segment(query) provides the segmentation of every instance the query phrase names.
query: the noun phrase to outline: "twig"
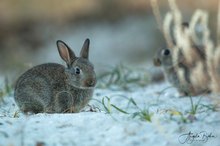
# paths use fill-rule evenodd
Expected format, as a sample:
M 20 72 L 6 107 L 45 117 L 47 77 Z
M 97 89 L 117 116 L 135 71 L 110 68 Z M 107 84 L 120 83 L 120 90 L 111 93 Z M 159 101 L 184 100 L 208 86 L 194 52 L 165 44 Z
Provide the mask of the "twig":
M 158 1 L 156 0 L 151 0 L 151 4 L 154 16 L 155 16 L 157 24 L 158 25 L 161 32 L 163 33 L 162 20 L 159 8 L 158 3 Z

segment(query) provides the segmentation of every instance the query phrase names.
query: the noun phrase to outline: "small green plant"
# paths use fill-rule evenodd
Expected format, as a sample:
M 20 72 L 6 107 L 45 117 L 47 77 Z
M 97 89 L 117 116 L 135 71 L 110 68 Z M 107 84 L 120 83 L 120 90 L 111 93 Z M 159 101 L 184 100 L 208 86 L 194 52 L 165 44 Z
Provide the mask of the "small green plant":
M 112 113 L 112 107 L 119 111 L 120 112 L 125 114 L 129 114 L 129 113 L 125 111 L 113 104 L 111 104 L 110 98 L 106 96 L 102 98 L 102 104 L 107 114 L 108 112 L 108 114 Z M 107 99 L 107 103 L 105 102 Z
M 4 86 L 1 88 L 0 89 L 0 102 L 3 102 L 4 101 L 4 97 L 11 94 L 12 92 L 12 87 L 9 83 L 8 78 L 6 77 L 4 82 Z
M 102 104 L 106 112 L 106 113 L 110 114 L 111 112 L 111 108 L 110 104 L 111 106 L 110 102 L 110 98 L 106 96 L 107 97 L 103 97 L 102 100 Z M 107 98 L 107 106 L 105 102 L 105 101 Z
M 3 101 L 4 93 L 2 89 L 0 89 L 0 102 Z
M 133 98 L 127 98 L 126 96 L 126 99 L 128 99 L 128 104 L 127 109 L 131 103 L 135 108 L 135 112 L 129 112 L 120 108 L 117 106 L 111 103 L 111 102 L 110 98 L 106 96 L 102 98 L 102 104 L 106 112 L 106 113 L 111 114 L 112 112 L 112 108 L 113 108 L 122 113 L 130 116 L 133 118 L 134 118 L 138 117 L 139 119 L 144 121 L 151 122 L 151 117 L 154 115 L 148 111 L 150 110 L 148 109 L 141 109 L 134 100 Z
M 220 111 L 220 108 L 218 104 L 210 104 L 206 105 L 204 104 L 199 105 L 203 108 L 203 111 L 202 112 L 212 111 L 215 112 Z
M 189 113 L 189 114 L 194 115 L 196 114 L 200 105 L 201 100 L 201 96 L 199 99 L 197 103 L 195 104 L 194 105 L 193 100 L 191 96 L 188 98 L 190 98 L 191 108 L 190 112 Z
M 202 97 L 201 96 L 196 104 L 193 102 L 193 100 L 191 96 L 189 96 L 191 107 L 190 111 L 189 111 L 187 116 L 186 119 L 187 120 L 191 122 L 195 121 L 196 119 L 197 121 L 196 115 L 198 112 L 199 108 L 201 104 L 200 105 Z
M 189 122 L 189 118 L 183 113 L 179 111 L 175 110 L 169 110 L 168 112 L 170 119 L 171 120 L 175 121 L 179 123 L 181 122 L 182 123 L 188 123 Z
M 15 111 L 13 115 L 13 118 L 19 118 L 19 111 Z
M 190 101 L 190 108 L 189 110 L 184 112 L 184 113 L 179 111 L 171 110 L 169 110 L 170 119 L 180 122 L 184 123 L 188 123 L 191 122 L 191 123 L 197 120 L 197 119 L 196 115 L 202 113 L 209 111 L 213 111 L 214 112 L 218 111 L 218 106 L 216 105 L 211 104 L 205 105 L 206 104 L 201 104 L 201 100 L 202 98 L 201 96 L 195 104 L 192 98 L 193 97 L 189 97 Z
M 107 88 L 112 86 L 116 86 L 120 89 L 126 90 L 130 90 L 133 85 L 141 86 L 145 86 L 149 84 L 150 78 L 149 80 L 149 76 L 145 70 L 141 69 L 136 69 L 138 68 L 133 69 L 129 68 L 129 67 L 122 64 L 120 64 L 114 67 L 111 71 L 107 72 L 104 73 L 99 76 L 98 77 L 98 83 L 97 87 L 100 88 Z
M 142 120 L 146 121 L 151 122 L 151 118 L 153 115 L 153 113 L 151 113 L 150 114 L 149 109 L 143 108 L 145 109 L 141 109 L 134 100 L 133 98 L 130 98 L 128 104 L 130 104 L 130 103 L 134 106 L 137 111 L 137 112 L 132 113 L 132 118 L 134 118 L 138 117 Z
M 149 110 L 144 109 L 142 110 L 141 110 L 132 114 L 132 118 L 139 117 L 139 119 L 142 119 L 140 120 L 151 122 L 151 118 L 153 114 L 150 113 Z

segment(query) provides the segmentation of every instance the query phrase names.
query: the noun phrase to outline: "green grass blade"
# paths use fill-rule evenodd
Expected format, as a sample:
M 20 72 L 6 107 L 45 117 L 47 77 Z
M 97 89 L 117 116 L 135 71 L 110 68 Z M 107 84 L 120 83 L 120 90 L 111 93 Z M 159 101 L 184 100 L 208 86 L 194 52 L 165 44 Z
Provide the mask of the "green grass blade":
M 102 104 L 107 113 L 111 113 L 110 102 L 110 98 L 106 97 L 103 97 L 102 100 Z M 108 101 L 107 105 L 106 107 L 105 100 L 106 98 Z
M 120 112 L 125 114 L 129 114 L 129 113 L 125 111 L 120 108 L 119 108 L 116 106 L 112 104 L 110 105 Z

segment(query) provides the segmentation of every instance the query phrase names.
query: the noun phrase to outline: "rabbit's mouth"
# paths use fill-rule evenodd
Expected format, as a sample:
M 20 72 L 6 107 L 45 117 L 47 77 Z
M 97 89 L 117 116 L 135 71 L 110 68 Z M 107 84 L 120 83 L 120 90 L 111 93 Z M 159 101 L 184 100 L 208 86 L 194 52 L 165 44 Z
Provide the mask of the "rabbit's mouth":
M 74 87 L 80 89 L 85 89 L 83 90 L 88 89 L 94 89 L 94 85 L 93 87 L 81 86 L 71 85 Z
M 96 83 L 96 79 L 92 78 L 89 78 L 87 79 L 83 82 L 85 87 L 95 87 Z
M 72 79 L 72 82 L 70 84 L 76 88 L 81 89 L 94 89 L 94 88 L 96 85 L 96 78 L 92 77 L 88 77 L 88 78 L 81 80 L 75 80 L 73 81 Z
M 83 90 L 88 89 L 94 89 L 95 86 L 81 86 L 73 84 L 68 84 L 71 86 L 78 89 L 85 89 Z

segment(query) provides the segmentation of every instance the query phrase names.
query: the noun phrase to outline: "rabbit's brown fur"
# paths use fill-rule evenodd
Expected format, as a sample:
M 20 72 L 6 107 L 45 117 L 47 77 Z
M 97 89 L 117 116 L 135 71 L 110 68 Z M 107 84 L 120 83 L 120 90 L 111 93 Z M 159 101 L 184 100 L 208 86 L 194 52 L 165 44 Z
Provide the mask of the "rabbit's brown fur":
M 54 113 L 73 112 L 79 112 L 89 101 L 92 98 L 94 87 L 96 83 L 96 78 L 93 66 L 88 59 L 89 44 L 89 40 L 87 39 L 84 44 L 81 53 L 81 57 L 76 57 L 74 53 L 64 42 L 60 41 L 57 42 L 58 50 L 62 59 L 67 63 L 67 67 L 59 64 L 53 63 L 49 63 L 36 66 L 30 69 L 23 74 L 18 80 L 15 87 L 15 92 L 14 94 L 15 100 L 22 111 L 26 113 L 27 112 L 39 113 L 40 112 Z

